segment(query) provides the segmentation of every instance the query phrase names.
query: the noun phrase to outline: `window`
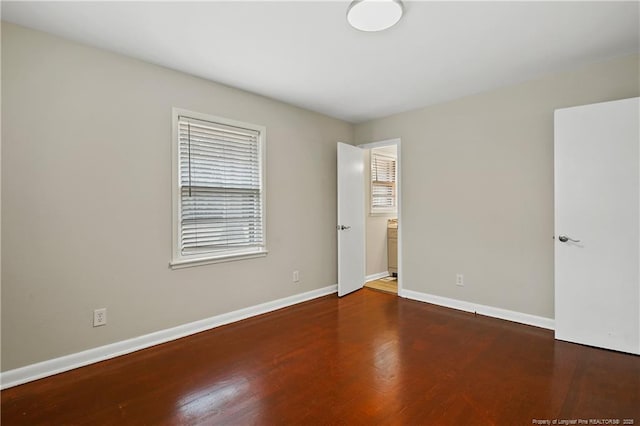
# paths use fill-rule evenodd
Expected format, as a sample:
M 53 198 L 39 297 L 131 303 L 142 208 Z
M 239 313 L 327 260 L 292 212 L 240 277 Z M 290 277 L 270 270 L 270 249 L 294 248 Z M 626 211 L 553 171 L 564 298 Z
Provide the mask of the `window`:
M 202 263 L 207 263 L 266 255 L 264 204 L 264 147 L 265 127 L 232 121 L 227 119 L 174 109 L 173 164 L 174 210 L 173 255 L 172 268 Z
M 377 152 L 374 148 L 371 151 L 371 213 L 394 213 L 397 211 L 396 183 L 396 159 L 390 156 Z

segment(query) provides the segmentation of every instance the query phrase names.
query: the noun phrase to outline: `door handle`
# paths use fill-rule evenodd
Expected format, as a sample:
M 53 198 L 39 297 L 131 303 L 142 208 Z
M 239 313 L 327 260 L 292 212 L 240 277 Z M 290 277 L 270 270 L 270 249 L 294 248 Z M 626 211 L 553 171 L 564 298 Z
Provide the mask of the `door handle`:
M 338 230 L 347 230 L 351 228 L 351 226 L 339 225 L 337 227 Z
M 568 237 L 564 235 L 561 235 L 558 237 L 559 241 L 564 242 L 572 241 L 570 242 L 580 242 L 580 240 L 576 240 Z

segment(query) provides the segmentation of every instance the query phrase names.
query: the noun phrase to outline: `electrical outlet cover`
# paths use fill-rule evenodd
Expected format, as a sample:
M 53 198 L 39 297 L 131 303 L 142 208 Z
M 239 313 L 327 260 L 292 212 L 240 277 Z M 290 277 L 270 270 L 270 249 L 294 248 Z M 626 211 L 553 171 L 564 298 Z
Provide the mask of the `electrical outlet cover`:
M 94 310 L 93 326 L 96 327 L 106 325 L 107 319 L 107 315 L 106 308 L 100 308 L 102 309 L 98 309 Z

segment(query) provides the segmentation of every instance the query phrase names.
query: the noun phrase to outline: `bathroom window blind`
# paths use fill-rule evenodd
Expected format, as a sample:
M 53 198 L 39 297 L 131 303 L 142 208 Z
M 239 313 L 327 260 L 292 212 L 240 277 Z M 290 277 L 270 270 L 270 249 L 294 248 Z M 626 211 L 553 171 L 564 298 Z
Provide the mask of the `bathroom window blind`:
M 396 209 L 396 159 L 373 152 L 371 155 L 371 201 L 372 211 L 381 210 L 388 211 Z
M 264 247 L 261 147 L 259 131 L 186 117 L 178 115 L 179 175 L 179 233 L 180 255 L 185 256 L 249 252 Z

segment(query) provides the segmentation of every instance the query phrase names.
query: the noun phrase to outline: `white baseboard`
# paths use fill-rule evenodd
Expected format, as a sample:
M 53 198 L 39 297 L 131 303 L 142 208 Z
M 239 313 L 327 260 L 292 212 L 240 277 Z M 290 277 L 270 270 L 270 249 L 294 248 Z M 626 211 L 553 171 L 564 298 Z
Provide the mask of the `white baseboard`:
M 410 290 L 403 290 L 401 296 L 410 299 L 429 303 L 468 312 L 474 312 L 483 315 L 547 329 L 554 330 L 555 325 L 553 319 L 494 307 L 438 296 Z
M 0 389 L 4 389 L 84 366 L 150 347 L 244 319 L 276 310 L 337 292 L 337 284 L 287 297 L 182 325 L 95 348 L 7 371 L 0 374 Z
M 387 271 L 383 271 L 385 272 L 381 272 L 370 275 L 367 275 L 365 278 L 365 282 L 368 282 L 383 278 L 390 276 L 389 272 Z

